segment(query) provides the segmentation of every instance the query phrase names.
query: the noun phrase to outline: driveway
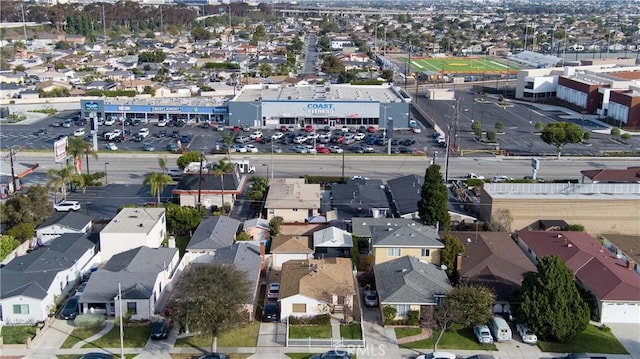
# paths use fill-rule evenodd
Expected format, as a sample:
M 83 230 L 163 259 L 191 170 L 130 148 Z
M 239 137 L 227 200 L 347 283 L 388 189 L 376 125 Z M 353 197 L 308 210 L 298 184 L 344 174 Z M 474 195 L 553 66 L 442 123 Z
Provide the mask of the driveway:
M 640 325 L 636 324 L 616 323 L 611 323 L 606 325 L 610 327 L 612 332 L 627 350 L 633 359 L 640 359 Z
M 258 337 L 257 347 L 283 347 L 286 342 L 286 325 L 282 323 L 278 322 L 267 322 L 269 323 L 261 322 Z

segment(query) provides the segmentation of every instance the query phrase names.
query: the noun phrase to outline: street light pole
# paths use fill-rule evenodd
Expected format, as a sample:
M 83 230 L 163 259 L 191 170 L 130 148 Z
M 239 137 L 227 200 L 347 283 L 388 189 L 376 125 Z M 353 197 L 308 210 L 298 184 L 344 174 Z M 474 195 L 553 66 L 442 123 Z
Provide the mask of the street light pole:
M 197 204 L 197 208 L 201 208 L 201 201 L 202 181 L 202 172 L 203 162 L 205 155 L 203 151 L 201 151 L 200 156 L 199 176 L 198 183 L 198 193 Z
M 104 164 L 105 180 L 105 185 L 108 184 L 108 180 L 107 165 L 111 164 L 109 162 L 105 162 Z

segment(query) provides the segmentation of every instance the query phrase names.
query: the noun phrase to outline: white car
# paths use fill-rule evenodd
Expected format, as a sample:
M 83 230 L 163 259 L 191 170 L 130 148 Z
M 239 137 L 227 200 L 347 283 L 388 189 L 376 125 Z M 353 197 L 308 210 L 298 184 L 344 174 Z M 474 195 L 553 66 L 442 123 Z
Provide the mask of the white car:
M 417 127 L 412 127 L 411 130 L 412 132 L 417 134 L 421 133 L 421 128 L 416 126 Z
M 118 149 L 118 148 L 115 143 L 114 143 L 111 142 L 106 144 L 106 149 L 112 151 L 117 151 Z
M 272 140 L 278 140 L 284 137 L 284 134 L 281 132 L 275 132 L 271 137 Z
M 339 146 L 335 146 L 329 146 L 328 148 L 331 153 L 343 153 L 343 149 Z
M 73 136 L 78 137 L 84 136 L 85 134 L 85 130 L 83 128 L 79 128 L 74 131 Z
M 268 287 L 267 298 L 270 299 L 277 299 L 279 295 L 280 285 L 279 283 L 270 283 Z
M 111 126 L 115 124 L 115 119 L 113 118 L 109 118 L 104 120 L 104 125 L 107 126 Z
M 249 137 L 252 139 L 258 139 L 263 137 L 263 133 L 260 131 L 255 131 L 251 133 Z
M 146 138 L 149 134 L 150 133 L 148 128 L 141 128 L 138 133 L 138 135 L 144 137 L 142 138 Z
M 537 342 L 537 337 L 534 332 L 525 325 L 521 324 L 517 324 L 516 329 L 523 342 L 527 344 L 536 344 Z
M 238 136 L 235 140 L 236 144 L 237 143 L 243 144 L 246 143 L 250 141 L 250 138 L 247 136 Z
M 302 136 L 298 136 L 294 138 L 293 142 L 297 144 L 301 144 L 307 141 L 307 137 Z
M 417 356 L 416 359 L 457 359 L 456 354 L 455 354 L 448 352 L 432 352 L 434 353 L 425 354 Z
M 157 127 L 166 127 L 167 125 L 167 121 L 163 119 L 157 122 Z
M 477 179 L 482 180 L 486 178 L 484 176 L 473 173 L 468 173 L 467 176 L 468 179 Z
M 514 178 L 507 176 L 502 175 L 498 176 L 494 176 L 492 180 L 492 182 L 497 183 L 497 182 L 512 181 L 513 179 Z
M 235 152 L 237 152 L 246 153 L 248 150 L 246 146 L 241 144 L 234 144 L 230 146 L 230 151 Z
M 353 139 L 357 141 L 361 141 L 361 140 L 365 139 L 366 135 L 365 133 L 359 132 L 354 135 Z
M 307 152 L 305 153 L 315 154 L 317 153 L 317 149 L 312 146 L 313 145 L 304 145 L 305 148 L 306 146 Z
M 71 201 L 65 200 L 53 205 L 55 206 L 54 207 L 55 211 L 62 212 L 77 211 L 81 209 L 79 202 L 75 201 Z
M 479 343 L 484 344 L 493 344 L 493 337 L 490 330 L 489 330 L 488 326 L 484 325 L 477 325 L 473 327 L 474 334 Z
M 370 290 L 365 290 L 364 293 L 364 302 L 365 306 L 372 307 L 374 307 L 378 305 L 378 299 L 376 291 Z
M 254 145 L 252 144 L 248 144 L 243 146 L 246 148 L 247 152 L 250 152 L 255 153 L 259 152 L 258 148 Z
M 318 138 L 319 136 L 320 135 L 314 132 L 310 132 L 312 133 L 308 133 L 306 137 L 307 137 L 308 140 L 313 141 L 313 140 Z

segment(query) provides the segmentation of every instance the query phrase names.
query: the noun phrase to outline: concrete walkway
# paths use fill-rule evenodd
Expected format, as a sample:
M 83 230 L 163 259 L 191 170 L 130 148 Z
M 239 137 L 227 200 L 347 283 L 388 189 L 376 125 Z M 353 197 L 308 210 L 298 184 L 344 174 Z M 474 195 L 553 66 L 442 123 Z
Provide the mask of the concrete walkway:
M 72 348 L 80 348 L 87 344 L 88 344 L 104 336 L 112 330 L 114 326 L 114 321 L 112 320 L 106 320 L 105 325 L 99 332 L 94 335 L 90 337 L 80 341 L 72 346 Z
M 332 341 L 334 342 L 338 342 L 341 340 L 340 325 L 341 321 L 333 316 L 331 316 L 330 321 L 332 337 Z

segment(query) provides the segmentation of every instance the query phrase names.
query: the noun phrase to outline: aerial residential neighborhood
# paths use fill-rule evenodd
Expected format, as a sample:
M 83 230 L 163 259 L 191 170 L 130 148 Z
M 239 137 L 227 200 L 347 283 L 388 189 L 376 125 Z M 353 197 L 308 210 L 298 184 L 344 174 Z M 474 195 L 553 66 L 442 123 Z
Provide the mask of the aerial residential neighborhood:
M 0 358 L 67 359 L 151 358 L 184 359 L 412 358 L 427 359 L 640 358 L 640 11 L 638 2 L 376 2 L 38 2 L 3 1 L 0 16 L 0 323 Z

